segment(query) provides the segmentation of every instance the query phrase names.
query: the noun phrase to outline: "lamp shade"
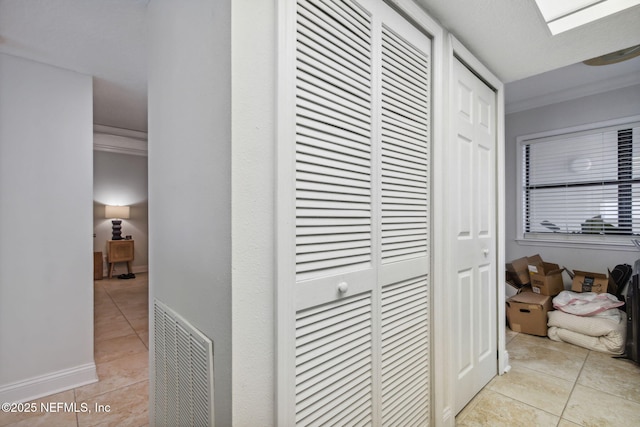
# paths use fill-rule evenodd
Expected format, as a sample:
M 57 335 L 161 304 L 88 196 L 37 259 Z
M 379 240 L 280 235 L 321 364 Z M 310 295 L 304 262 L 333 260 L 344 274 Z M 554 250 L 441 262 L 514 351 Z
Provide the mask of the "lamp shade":
M 130 215 L 130 206 L 113 206 L 105 205 L 105 218 L 110 218 L 129 219 Z

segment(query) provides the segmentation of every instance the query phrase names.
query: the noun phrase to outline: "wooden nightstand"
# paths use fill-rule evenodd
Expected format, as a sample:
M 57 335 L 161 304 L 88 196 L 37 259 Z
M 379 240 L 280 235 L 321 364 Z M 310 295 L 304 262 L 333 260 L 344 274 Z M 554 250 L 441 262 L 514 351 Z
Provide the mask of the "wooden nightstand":
M 128 273 L 132 273 L 132 262 L 134 259 L 134 240 L 107 240 L 107 254 L 109 266 L 109 271 L 108 278 L 111 279 L 112 277 L 115 262 L 126 262 L 127 264 Z

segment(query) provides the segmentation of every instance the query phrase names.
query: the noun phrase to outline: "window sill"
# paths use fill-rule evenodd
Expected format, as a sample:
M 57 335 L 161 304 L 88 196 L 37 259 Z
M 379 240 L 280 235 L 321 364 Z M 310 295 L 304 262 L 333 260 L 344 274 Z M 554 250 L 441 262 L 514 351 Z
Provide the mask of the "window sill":
M 604 236 L 600 239 L 591 237 L 578 239 L 574 236 L 561 236 L 531 236 L 527 238 L 519 238 L 515 239 L 516 243 L 523 246 L 536 246 L 559 247 L 590 250 L 610 250 L 617 251 L 634 252 L 639 249 L 631 242 L 631 236 L 620 237 Z

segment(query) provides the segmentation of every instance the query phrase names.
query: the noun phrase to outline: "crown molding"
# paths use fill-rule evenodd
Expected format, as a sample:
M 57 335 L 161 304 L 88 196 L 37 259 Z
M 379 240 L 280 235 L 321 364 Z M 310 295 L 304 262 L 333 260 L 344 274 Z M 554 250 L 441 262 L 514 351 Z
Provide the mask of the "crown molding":
M 147 156 L 147 133 L 143 132 L 101 125 L 94 125 L 94 143 L 93 141 L 94 150 L 108 152 L 123 154 L 143 156 Z
M 108 134 L 142 140 L 147 141 L 148 136 L 147 132 L 140 131 L 98 124 L 94 124 L 93 128 L 95 133 L 101 133 Z
M 614 78 L 576 86 L 571 88 L 518 101 L 506 104 L 505 109 L 506 114 L 515 113 L 558 103 L 623 88 L 636 85 L 640 82 L 640 73 L 635 72 Z

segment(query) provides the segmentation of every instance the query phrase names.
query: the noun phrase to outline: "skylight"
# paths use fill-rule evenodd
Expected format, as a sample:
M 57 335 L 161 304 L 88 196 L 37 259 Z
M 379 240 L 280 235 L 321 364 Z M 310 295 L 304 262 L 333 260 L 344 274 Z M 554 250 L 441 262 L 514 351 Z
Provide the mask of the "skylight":
M 640 0 L 565 0 L 561 1 L 555 0 L 535 0 L 552 34 L 555 35 L 597 20 L 640 4 Z

